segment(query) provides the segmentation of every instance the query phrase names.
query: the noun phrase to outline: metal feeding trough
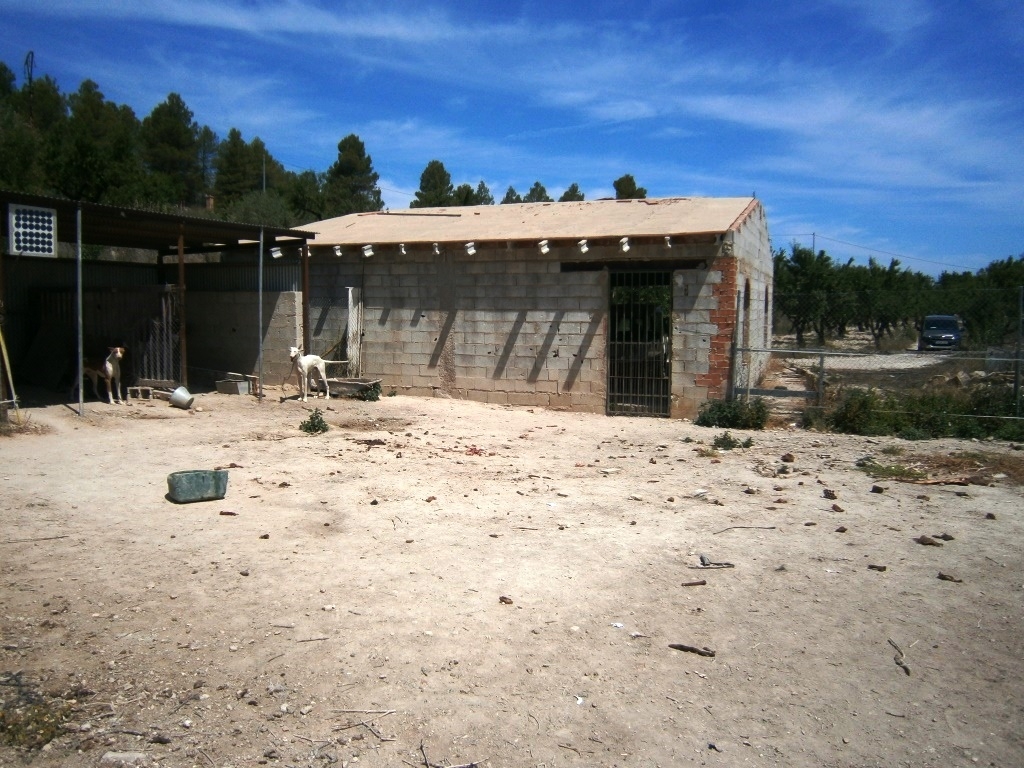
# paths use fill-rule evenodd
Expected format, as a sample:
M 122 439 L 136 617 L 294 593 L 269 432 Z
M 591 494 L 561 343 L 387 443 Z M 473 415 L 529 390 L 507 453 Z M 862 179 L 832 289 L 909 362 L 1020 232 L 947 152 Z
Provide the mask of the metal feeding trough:
M 328 377 L 327 381 L 331 397 L 352 397 L 357 396 L 372 389 L 380 384 L 381 379 L 361 378 L 332 378 Z
M 174 472 L 168 475 L 168 498 L 177 503 L 186 503 L 222 499 L 226 494 L 228 479 L 228 470 L 189 470 Z

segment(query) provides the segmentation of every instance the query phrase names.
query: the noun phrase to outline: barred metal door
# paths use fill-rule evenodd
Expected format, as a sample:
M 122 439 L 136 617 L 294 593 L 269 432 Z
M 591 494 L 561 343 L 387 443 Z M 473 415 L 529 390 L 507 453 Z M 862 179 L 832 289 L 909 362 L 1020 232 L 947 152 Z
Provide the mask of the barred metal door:
M 640 271 L 636 272 L 611 272 L 610 277 L 607 409 L 608 415 L 669 416 L 671 404 L 671 325 L 672 285 L 671 272 Z
M 83 292 L 83 334 L 85 357 L 98 356 L 110 346 L 123 345 L 127 350 L 127 356 L 121 367 L 126 385 L 175 387 L 182 382 L 180 348 L 180 320 L 175 286 L 148 286 L 111 289 L 90 289 Z M 74 376 L 78 366 L 72 353 L 76 331 L 76 297 L 72 290 L 42 290 L 38 296 L 39 325 L 41 337 L 63 339 L 67 349 L 67 369 L 57 371 L 56 376 Z M 54 388 L 59 383 L 54 380 L 38 382 Z
M 157 297 L 159 303 L 150 310 L 152 314 L 139 319 L 129 345 L 135 381 L 137 385 L 169 388 L 178 386 L 182 381 L 180 343 L 180 320 L 176 289 L 173 285 L 158 289 Z

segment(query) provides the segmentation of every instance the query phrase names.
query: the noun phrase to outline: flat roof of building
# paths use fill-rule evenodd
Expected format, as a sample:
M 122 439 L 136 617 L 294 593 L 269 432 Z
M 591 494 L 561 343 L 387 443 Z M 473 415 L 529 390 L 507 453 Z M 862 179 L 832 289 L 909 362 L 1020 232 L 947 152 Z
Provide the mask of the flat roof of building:
M 485 242 L 550 239 L 569 240 L 633 237 L 676 237 L 717 236 L 737 228 L 761 203 L 755 198 L 674 197 L 668 198 L 487 205 L 435 208 L 419 208 L 352 214 L 308 224 L 303 228 L 317 233 L 310 246 L 357 246 L 382 243 Z

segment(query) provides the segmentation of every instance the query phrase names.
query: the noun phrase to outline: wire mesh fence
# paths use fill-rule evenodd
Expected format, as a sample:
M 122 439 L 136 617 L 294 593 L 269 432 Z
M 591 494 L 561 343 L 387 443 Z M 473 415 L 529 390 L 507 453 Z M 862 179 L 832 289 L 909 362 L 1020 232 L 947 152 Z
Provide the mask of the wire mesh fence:
M 737 398 L 767 397 L 773 412 L 835 428 L 843 418 L 861 419 L 850 431 L 949 434 L 967 436 L 1024 435 L 1022 376 L 1024 323 L 1024 287 L 960 292 L 930 290 L 922 294 L 817 292 L 775 295 L 771 345 L 735 349 L 737 359 L 761 355 L 770 356 L 766 374 L 760 381 L 734 380 L 732 394 Z M 855 418 L 850 413 L 854 399 L 862 413 Z M 735 366 L 741 372 L 750 366 Z

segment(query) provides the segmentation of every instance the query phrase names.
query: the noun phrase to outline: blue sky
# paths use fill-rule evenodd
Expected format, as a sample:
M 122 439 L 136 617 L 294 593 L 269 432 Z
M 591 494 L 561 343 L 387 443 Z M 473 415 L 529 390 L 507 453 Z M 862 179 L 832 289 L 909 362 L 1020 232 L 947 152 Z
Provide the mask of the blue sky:
M 820 0 L 816 2 L 679 1 L 595 2 L 341 2 L 290 0 L 0 0 L 0 59 L 21 77 L 26 53 L 33 50 L 36 76 L 51 75 L 66 94 L 91 78 L 109 100 L 131 106 L 141 119 L 173 91 L 223 139 L 233 126 L 248 140 L 258 136 L 289 170 L 325 170 L 336 160 L 338 140 L 356 132 L 370 153 L 388 207 L 407 208 L 427 162 L 441 159 L 457 184 L 484 181 L 499 201 L 510 184 L 523 194 L 539 179 L 554 199 L 576 181 L 589 199 L 614 195 L 612 181 L 629 172 L 650 196 L 758 196 L 766 206 L 774 246 L 813 242 L 839 260 L 900 259 L 904 266 L 927 273 L 970 270 L 1024 251 L 1024 8 L 1020 0 Z

